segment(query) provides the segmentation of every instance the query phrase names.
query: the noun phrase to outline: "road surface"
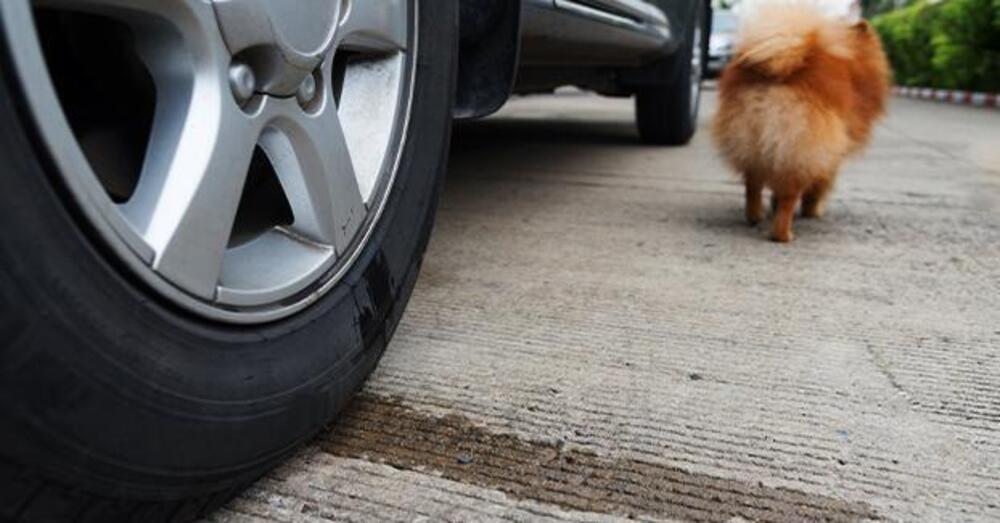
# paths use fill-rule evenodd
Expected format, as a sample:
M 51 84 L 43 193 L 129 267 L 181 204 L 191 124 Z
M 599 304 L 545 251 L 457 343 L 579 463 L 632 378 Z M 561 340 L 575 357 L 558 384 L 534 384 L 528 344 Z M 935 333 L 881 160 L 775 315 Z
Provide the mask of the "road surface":
M 211 519 L 220 522 L 281 521 L 665 520 L 752 521 L 843 520 L 1000 521 L 1000 112 L 897 98 L 867 155 L 847 165 L 826 219 L 796 222 L 797 241 L 789 246 L 768 242 L 766 224 L 754 229 L 743 223 L 741 188 L 715 155 L 706 128 L 716 101 L 711 91 L 705 99 L 701 132 L 687 148 L 654 148 L 637 144 L 630 101 L 575 95 L 520 98 L 491 120 L 459 126 L 436 229 L 414 297 L 384 359 L 360 397 L 333 429 Z

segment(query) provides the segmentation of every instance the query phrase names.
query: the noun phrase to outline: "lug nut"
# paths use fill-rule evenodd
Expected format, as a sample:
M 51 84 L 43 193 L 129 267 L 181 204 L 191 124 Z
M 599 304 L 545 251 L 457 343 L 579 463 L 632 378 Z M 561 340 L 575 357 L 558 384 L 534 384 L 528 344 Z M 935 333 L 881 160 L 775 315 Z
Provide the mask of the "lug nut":
M 256 80 L 253 70 L 247 64 L 236 62 L 229 67 L 229 81 L 233 94 L 239 105 L 244 105 L 254 94 L 256 87 Z
M 304 107 L 310 104 L 315 98 L 317 94 L 317 81 L 314 74 L 309 74 L 302 82 L 298 88 L 296 93 L 296 97 L 300 104 Z

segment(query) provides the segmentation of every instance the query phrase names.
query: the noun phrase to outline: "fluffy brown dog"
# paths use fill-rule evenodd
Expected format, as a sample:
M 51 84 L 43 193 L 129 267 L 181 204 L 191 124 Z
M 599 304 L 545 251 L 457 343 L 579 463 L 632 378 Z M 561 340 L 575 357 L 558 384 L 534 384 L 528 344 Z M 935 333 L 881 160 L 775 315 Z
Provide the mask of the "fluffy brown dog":
M 889 86 L 889 69 L 878 36 L 866 21 L 853 24 L 828 17 L 816 5 L 783 3 L 763 6 L 743 23 L 735 58 L 723 73 L 719 87 L 721 105 L 714 122 L 714 134 L 724 156 L 743 177 L 746 187 L 746 217 L 752 225 L 766 217 L 761 194 L 765 187 L 771 190 L 774 213 L 772 239 L 782 242 L 792 241 L 793 212 L 801 199 L 803 217 L 819 217 L 844 159 L 868 143 L 874 122 L 883 114 Z

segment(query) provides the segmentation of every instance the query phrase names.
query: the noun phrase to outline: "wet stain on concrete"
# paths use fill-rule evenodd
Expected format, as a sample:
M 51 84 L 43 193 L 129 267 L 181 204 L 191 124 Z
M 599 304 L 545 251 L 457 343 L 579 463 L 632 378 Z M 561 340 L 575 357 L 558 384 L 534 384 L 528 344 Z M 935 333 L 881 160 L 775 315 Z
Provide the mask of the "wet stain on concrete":
M 612 459 L 555 443 L 527 441 L 514 435 L 491 432 L 458 415 L 436 417 L 414 410 L 393 399 L 363 394 L 352 403 L 323 443 L 324 450 L 335 455 L 384 463 L 397 468 L 437 473 L 451 480 L 499 490 L 513 497 L 558 505 L 567 509 L 632 517 L 647 516 L 699 521 L 730 521 L 736 518 L 753 521 L 854 521 L 880 519 L 874 509 L 865 503 L 849 502 L 825 496 L 689 472 L 678 468 L 632 459 Z

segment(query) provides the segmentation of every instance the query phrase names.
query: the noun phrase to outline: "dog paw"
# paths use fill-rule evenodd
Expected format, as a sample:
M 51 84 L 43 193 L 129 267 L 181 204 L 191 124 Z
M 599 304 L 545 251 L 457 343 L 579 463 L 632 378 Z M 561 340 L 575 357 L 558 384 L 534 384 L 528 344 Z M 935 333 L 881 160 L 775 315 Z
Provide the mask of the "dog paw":
M 801 213 L 801 217 L 807 219 L 818 219 L 823 217 L 824 213 L 824 209 L 820 206 L 803 206 Z
M 783 232 L 772 232 L 770 236 L 771 240 L 778 243 L 791 243 L 794 239 L 794 234 L 790 232 L 785 233 Z

